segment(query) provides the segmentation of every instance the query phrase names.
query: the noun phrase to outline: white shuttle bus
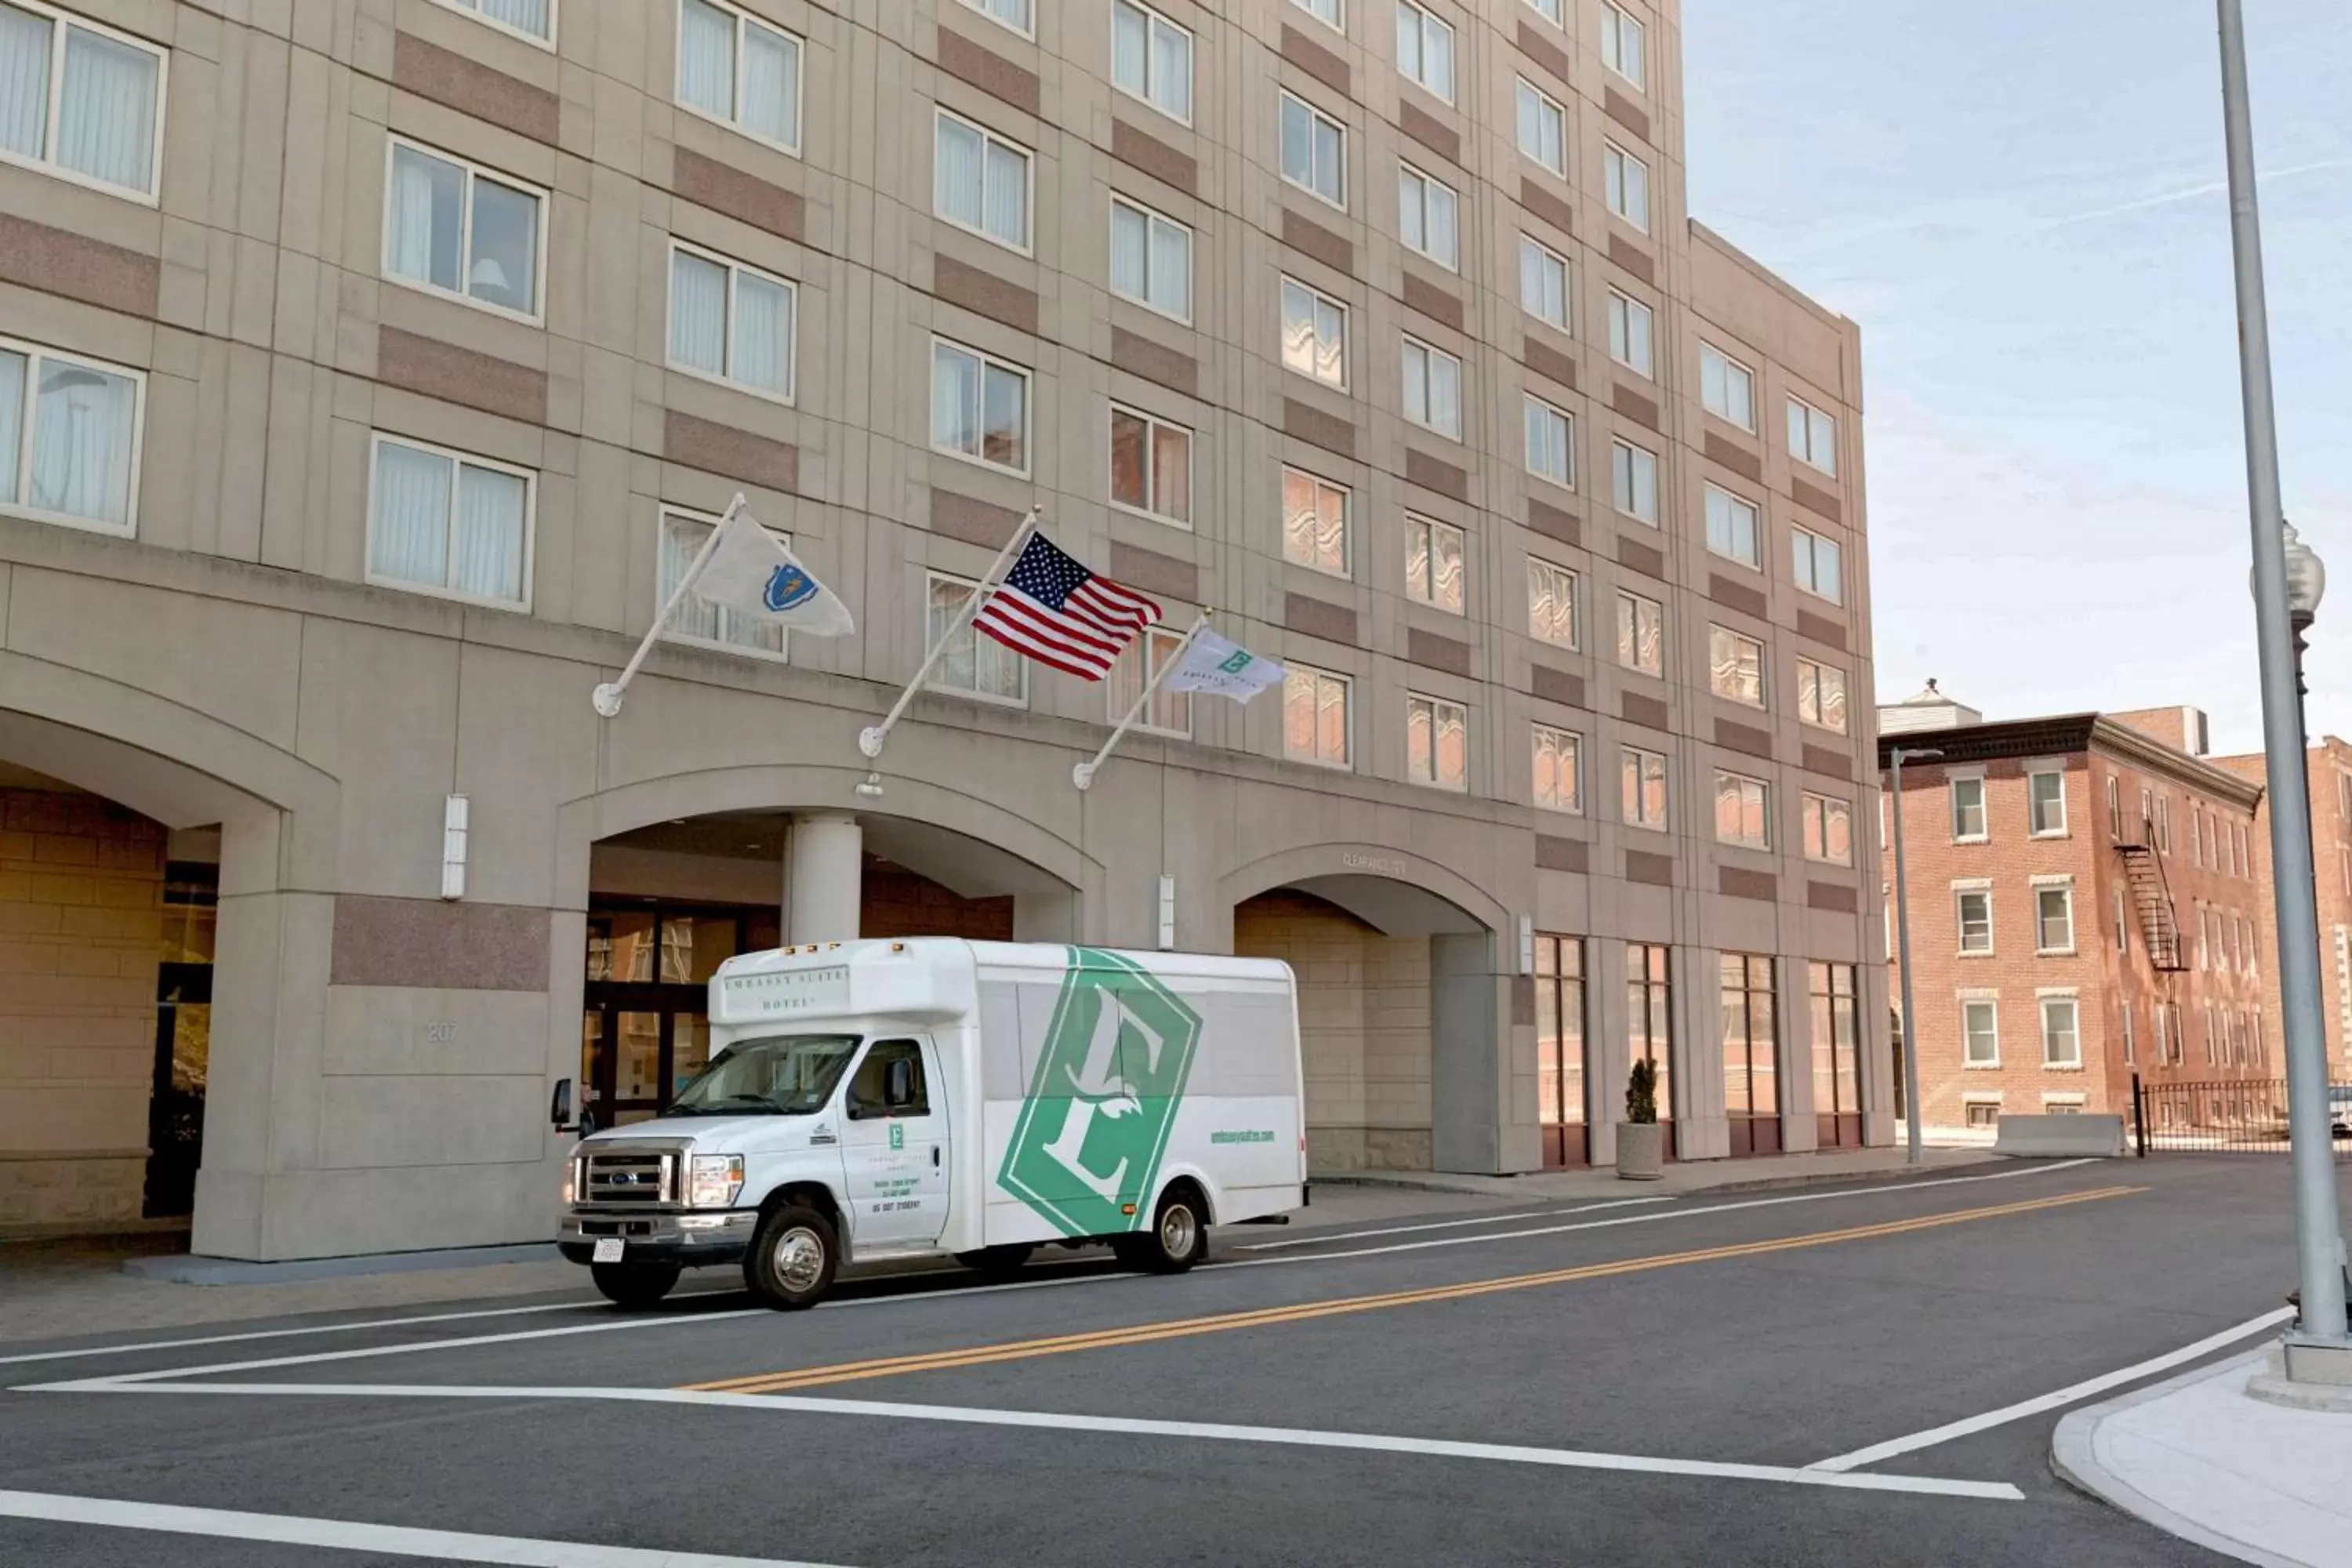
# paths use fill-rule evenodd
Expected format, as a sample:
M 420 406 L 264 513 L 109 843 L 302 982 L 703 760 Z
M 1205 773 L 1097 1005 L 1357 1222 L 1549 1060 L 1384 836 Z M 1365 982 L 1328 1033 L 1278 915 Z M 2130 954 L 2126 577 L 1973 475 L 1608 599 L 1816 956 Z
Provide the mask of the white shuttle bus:
M 750 1289 L 775 1309 L 803 1309 L 822 1298 L 844 1267 L 942 1254 L 999 1276 L 1019 1268 L 1039 1244 L 1106 1242 L 1131 1267 L 1179 1273 L 1205 1256 L 1207 1225 L 1274 1220 L 1307 1202 L 1301 1061 L 1293 974 L 1280 961 L 923 938 L 825 942 L 730 958 L 710 982 L 711 1061 L 658 1120 L 596 1132 L 580 1142 L 568 1166 L 559 1245 L 615 1303 L 644 1307 L 662 1299 L 685 1268 L 740 1264 Z

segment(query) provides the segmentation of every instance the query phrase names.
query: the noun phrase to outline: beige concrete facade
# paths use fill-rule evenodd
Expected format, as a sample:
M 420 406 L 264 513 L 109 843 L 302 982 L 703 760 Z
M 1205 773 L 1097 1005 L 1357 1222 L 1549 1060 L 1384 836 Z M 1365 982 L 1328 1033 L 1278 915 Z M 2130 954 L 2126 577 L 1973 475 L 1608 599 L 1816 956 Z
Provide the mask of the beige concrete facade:
M 1858 335 L 1685 216 L 1678 5 L 1625 0 L 1645 39 L 1642 84 L 1602 62 L 1603 0 L 1569 0 L 1563 28 L 1521 0 L 1426 0 L 1454 38 L 1451 100 L 1402 77 L 1393 5 L 1350 0 L 1339 31 L 1287 0 L 1150 7 L 1191 37 L 1191 113 L 1174 118 L 1112 84 L 1112 5 L 1036 0 L 1030 35 L 961 0 L 739 0 L 724 16 L 788 35 L 801 51 L 795 148 L 679 106 L 680 0 L 551 0 L 544 41 L 448 0 L 79 0 L 43 14 L 157 50 L 160 160 L 144 192 L 38 158 L 0 161 L 0 346 L 137 382 L 136 463 L 120 517 L 0 500 L 0 756 L 169 828 L 219 828 L 219 916 L 195 1248 L 264 1258 L 544 1237 L 566 1138 L 548 1123 L 551 1089 L 579 1074 L 587 924 L 600 898 L 726 899 L 831 920 L 858 893 L 786 886 L 824 833 L 970 899 L 1011 899 L 1016 935 L 1151 948 L 1171 877 L 1179 947 L 1296 943 L 1333 976 L 1309 1005 L 1323 1160 L 1507 1173 L 1542 1163 L 1538 1042 L 1523 931 L 1583 937 L 1591 1157 L 1606 1163 L 1628 1058 L 1624 943 L 1672 947 L 1675 1118 L 1682 1158 L 1727 1152 L 1717 954 L 1775 958 L 1783 1147 L 1813 1141 L 1808 963 L 1859 966 L 1862 1109 L 1872 1142 L 1890 1130 L 1877 849 L 1858 831 L 1843 865 L 1805 855 L 1807 796 L 1870 810 L 1870 643 Z M 1066 551 L 1262 653 L 1350 681 L 1346 767 L 1287 758 L 1282 699 L 1192 702 L 1190 736 L 1133 735 L 1083 795 L 1069 782 L 1110 722 L 1106 689 L 1032 667 L 1019 700 L 927 693 L 891 737 L 873 798 L 856 742 L 921 662 L 932 574 L 974 578 L 1031 504 Z M 588 705 L 656 617 L 665 510 L 712 516 L 738 491 L 854 609 L 858 633 L 773 654 L 665 642 L 609 723 Z M 522 482 L 514 592 L 421 591 L 389 569 L 379 496 L 386 438 Z M 534 246 L 450 275 L 489 293 L 537 284 L 520 311 L 391 276 L 422 264 L 388 227 L 402 144 L 541 203 Z M 679 367 L 670 293 L 674 247 L 797 286 L 787 395 Z M 1025 244 L 1007 247 L 940 215 L 934 150 L 942 111 L 1030 158 Z M 1027 375 L 1018 463 L 990 463 L 933 444 L 933 356 L 941 340 Z M 1109 290 L 1114 196 L 1191 228 L 1190 298 L 1174 316 Z M 1190 433 L 1184 522 L 1112 502 L 1113 405 Z M 1284 469 L 1349 492 L 1344 572 L 1285 559 Z M 1346 307 L 1344 387 L 1284 367 L 1282 278 Z M 1338 204 L 1282 177 L 1285 95 L 1345 132 Z M 1462 788 L 1414 782 L 1407 696 L 1459 705 L 1467 720 Z M 1451 268 L 1401 242 L 1401 163 L 1457 193 L 1459 251 Z M 1406 340 L 1460 360 L 1459 438 L 1407 419 Z M 1409 540 L 1427 522 L 1461 531 L 1461 610 L 1409 590 Z M 1537 724 L 1579 738 L 1577 809 L 1538 805 L 1530 774 Z M 1531 636 L 1529 559 L 1576 574 L 1574 647 Z M 1718 771 L 1769 789 L 1769 847 L 1717 841 Z M 1573 418 L 1571 484 L 1536 477 L 1524 434 L 1529 395 Z M 1623 746 L 1666 760 L 1664 824 L 1629 825 L 1618 784 Z M 1522 306 L 1522 238 L 1567 262 L 1564 329 Z M 1659 673 L 1619 662 L 1618 594 L 1663 609 Z M 1522 86 L 1559 109 L 1560 174 L 1514 145 Z M 1653 522 L 1614 506 L 1617 443 L 1656 458 Z M 1752 640 L 1762 703 L 1716 694 L 1717 632 Z M 1754 551 L 1710 552 L 1708 488 L 1757 508 Z M 1647 372 L 1612 356 L 1612 297 L 1653 312 Z M 1801 659 L 1843 679 L 1843 731 L 1800 717 Z M 463 897 L 441 898 L 448 795 L 470 801 Z M 1721 354 L 1748 376 L 1745 423 L 1711 414 Z M 1645 227 L 1611 213 L 1632 157 L 1648 167 Z M 1263 894 L 1328 905 L 1287 931 Z M 58 1158 L 118 1148 L 112 1121 Z

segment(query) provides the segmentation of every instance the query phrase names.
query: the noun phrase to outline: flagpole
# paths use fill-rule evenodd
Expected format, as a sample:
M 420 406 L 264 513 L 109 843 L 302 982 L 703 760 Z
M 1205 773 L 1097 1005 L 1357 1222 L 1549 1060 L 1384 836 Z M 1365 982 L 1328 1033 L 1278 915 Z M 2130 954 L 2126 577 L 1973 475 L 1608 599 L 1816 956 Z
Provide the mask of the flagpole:
M 621 711 L 625 691 L 674 611 L 688 592 L 719 543 L 725 528 L 747 504 L 745 494 L 738 492 L 680 578 L 615 682 L 599 684 L 592 694 L 592 703 L 599 716 L 610 720 Z
M 1202 628 L 1207 626 L 1211 613 L 1202 609 L 1178 645 L 1146 685 L 1144 690 L 1092 760 L 1073 765 L 1072 783 L 1081 793 L 1088 789 L 1097 772 L 1122 738 L 1142 715 L 1153 696 L 1177 667 Z
M 859 750 L 869 759 L 880 757 L 889 733 L 955 637 L 968 626 L 997 585 L 998 577 L 1015 551 L 1041 520 L 1042 503 L 1034 506 L 1003 547 L 953 624 L 934 643 L 917 671 L 879 725 L 862 730 L 858 739 Z

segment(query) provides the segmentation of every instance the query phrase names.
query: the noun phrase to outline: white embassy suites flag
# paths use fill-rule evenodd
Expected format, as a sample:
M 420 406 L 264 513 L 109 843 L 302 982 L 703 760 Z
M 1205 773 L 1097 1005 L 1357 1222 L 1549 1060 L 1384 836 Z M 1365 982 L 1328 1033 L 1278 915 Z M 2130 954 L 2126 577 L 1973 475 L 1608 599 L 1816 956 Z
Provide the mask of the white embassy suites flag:
M 854 632 L 854 619 L 844 603 L 803 566 L 783 543 L 739 505 L 720 525 L 719 535 L 688 588 L 698 598 L 803 633 L 827 637 Z
M 1169 690 L 1209 692 L 1245 703 L 1257 694 L 1283 681 L 1286 672 L 1279 663 L 1252 654 L 1205 626 L 1197 630 L 1164 684 Z

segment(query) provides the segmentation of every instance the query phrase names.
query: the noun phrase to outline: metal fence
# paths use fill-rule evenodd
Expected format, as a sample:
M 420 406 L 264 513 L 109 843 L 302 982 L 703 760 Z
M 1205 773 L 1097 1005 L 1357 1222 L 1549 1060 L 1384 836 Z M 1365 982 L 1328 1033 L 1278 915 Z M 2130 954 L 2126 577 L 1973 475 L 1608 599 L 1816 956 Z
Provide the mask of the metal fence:
M 2214 1152 L 2282 1154 L 2288 1152 L 2287 1087 L 2284 1079 L 2238 1079 L 2195 1082 L 2146 1081 L 2134 1073 L 2132 1126 L 2137 1152 Z M 2331 1087 L 2329 1110 L 2335 1156 L 2352 1163 L 2352 1083 Z

